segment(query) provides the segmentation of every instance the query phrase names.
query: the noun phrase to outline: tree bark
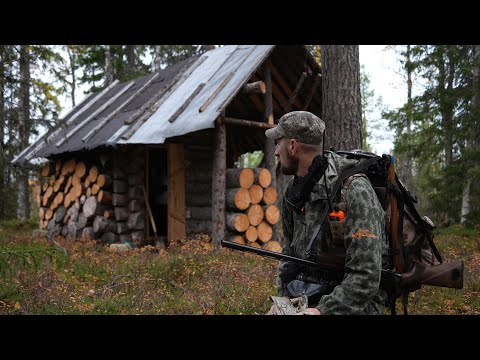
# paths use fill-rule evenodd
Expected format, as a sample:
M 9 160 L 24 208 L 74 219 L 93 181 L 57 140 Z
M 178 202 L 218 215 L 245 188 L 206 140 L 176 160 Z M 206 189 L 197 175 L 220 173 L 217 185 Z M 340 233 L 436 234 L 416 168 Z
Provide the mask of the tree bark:
M 413 112 L 412 89 L 412 78 L 413 70 L 411 56 L 411 50 L 410 45 L 407 45 L 406 56 L 407 80 L 407 99 L 406 124 L 406 132 L 408 141 L 412 140 L 411 139 L 412 128 Z M 415 193 L 413 185 L 413 181 L 412 160 L 410 154 L 407 152 L 404 159 L 404 173 L 402 178 L 408 190 L 413 194 Z
M 127 65 L 127 75 L 130 77 L 134 77 L 136 68 L 136 63 L 135 46 L 133 45 L 126 45 Z
M 70 87 L 70 93 L 72 104 L 72 108 L 75 107 L 75 100 L 76 82 L 76 78 L 75 71 L 77 66 L 76 61 L 77 63 L 77 58 L 75 53 L 72 47 L 72 45 L 67 45 L 66 47 L 68 56 L 69 58 L 69 70 L 70 74 L 72 77 L 72 81 L 69 83 Z
M 114 82 L 114 75 L 113 60 L 111 52 L 111 46 L 109 45 L 105 45 L 105 75 L 106 82 L 105 86 L 107 86 Z
M 28 146 L 30 133 L 30 113 L 29 109 L 30 105 L 30 60 L 29 47 L 23 44 L 20 48 L 20 97 L 19 101 L 18 126 L 19 132 L 20 148 L 23 149 Z M 28 181 L 28 170 L 26 164 L 19 169 L 18 176 L 17 215 L 17 219 L 25 221 L 30 217 L 30 213 Z
M 347 150 L 360 148 L 362 144 L 362 127 L 361 106 L 360 83 L 359 49 L 358 45 L 321 45 L 322 61 L 322 112 L 321 117 L 326 125 L 325 148 L 328 149 L 333 146 L 335 150 Z
M 469 146 L 473 147 L 475 154 L 480 154 L 480 119 L 479 121 L 480 113 L 480 45 L 475 45 L 475 52 L 476 66 L 474 72 L 474 93 L 472 101 L 472 105 L 473 109 L 472 113 L 473 117 L 473 123 L 471 137 L 468 142 Z M 468 169 L 462 197 L 461 216 L 460 224 L 467 224 L 468 216 L 475 206 L 478 212 L 478 201 L 472 201 L 472 180 L 476 174 L 479 174 L 480 165 L 478 160 L 468 163 Z
M 161 69 L 162 59 L 162 49 L 161 45 L 155 45 L 154 48 L 154 53 L 155 51 L 154 58 L 154 71 L 158 71 Z
M 5 137 L 4 139 L 5 117 L 5 75 L 4 46 L 0 46 L 0 130 L 1 128 L 0 135 L 0 198 L 5 199 L 4 189 L 5 189 L 4 173 L 5 169 L 4 152 L 4 145 Z M 5 206 L 3 200 L 0 204 L 0 219 L 5 218 Z

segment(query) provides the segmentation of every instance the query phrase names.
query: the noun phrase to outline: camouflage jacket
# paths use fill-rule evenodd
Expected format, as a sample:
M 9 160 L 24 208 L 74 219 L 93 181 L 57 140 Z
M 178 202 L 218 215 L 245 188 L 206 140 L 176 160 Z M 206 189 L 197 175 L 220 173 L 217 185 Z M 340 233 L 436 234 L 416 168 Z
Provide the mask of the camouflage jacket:
M 387 249 L 385 233 L 385 213 L 368 179 L 363 176 L 355 176 L 348 187 L 343 187 L 341 191 L 341 202 L 346 203 L 345 219 L 343 221 L 343 235 L 339 246 L 345 257 L 345 267 L 343 279 L 338 280 L 334 289 L 330 294 L 322 296 L 319 302 L 316 306 L 322 314 L 384 314 L 384 308 L 387 294 L 379 288 L 382 265 L 386 265 L 387 260 L 386 253 Z M 319 223 L 322 211 L 327 204 L 326 199 L 325 179 L 322 177 L 314 187 L 304 208 L 304 212 L 299 213 L 288 210 L 285 204 L 285 195 L 293 184 L 293 177 L 285 189 L 282 210 L 282 223 L 285 242 L 283 249 L 284 254 L 290 255 L 306 259 L 306 247 L 313 234 L 315 226 Z M 340 173 L 350 167 L 357 164 L 357 160 L 346 159 L 334 153 L 326 151 L 328 165 L 325 173 L 327 185 L 331 191 Z M 297 265 L 284 261 L 279 262 L 277 277 L 277 287 L 280 296 L 288 296 L 287 284 L 297 277 L 299 271 Z M 328 237 L 326 225 L 316 238 L 317 246 L 325 248 Z

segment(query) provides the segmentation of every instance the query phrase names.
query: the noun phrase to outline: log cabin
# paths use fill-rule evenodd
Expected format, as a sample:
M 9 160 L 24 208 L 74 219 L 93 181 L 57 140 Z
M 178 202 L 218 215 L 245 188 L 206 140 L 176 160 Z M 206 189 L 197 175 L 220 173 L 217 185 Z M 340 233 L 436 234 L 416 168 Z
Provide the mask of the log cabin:
M 211 233 L 213 243 L 218 244 L 224 238 L 270 249 L 276 248 L 279 213 L 275 203 L 282 190 L 278 188 L 273 142 L 265 138 L 264 131 L 274 126 L 284 113 L 294 110 L 307 110 L 321 117 L 321 69 L 304 45 L 227 45 L 182 61 L 156 72 L 125 82 L 115 81 L 99 92 L 90 94 L 63 117 L 57 125 L 16 156 L 12 163 L 19 166 L 36 158 L 44 158 L 48 161 L 41 171 L 42 183 L 39 203 L 40 227 L 47 230 L 49 236 L 60 235 L 74 239 L 84 236 L 97 238 L 106 243 L 144 244 L 158 237 L 165 243 L 197 233 Z M 233 168 L 238 155 L 261 149 L 265 154 L 262 168 L 247 170 Z

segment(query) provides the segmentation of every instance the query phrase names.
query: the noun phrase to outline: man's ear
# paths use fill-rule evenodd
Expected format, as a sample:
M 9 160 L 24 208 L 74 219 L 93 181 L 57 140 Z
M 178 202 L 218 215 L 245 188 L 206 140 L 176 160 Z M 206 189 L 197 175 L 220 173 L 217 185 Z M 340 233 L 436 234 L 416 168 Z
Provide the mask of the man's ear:
M 290 151 L 292 155 L 296 155 L 294 154 L 298 153 L 299 144 L 298 143 L 295 139 L 290 139 L 288 145 Z

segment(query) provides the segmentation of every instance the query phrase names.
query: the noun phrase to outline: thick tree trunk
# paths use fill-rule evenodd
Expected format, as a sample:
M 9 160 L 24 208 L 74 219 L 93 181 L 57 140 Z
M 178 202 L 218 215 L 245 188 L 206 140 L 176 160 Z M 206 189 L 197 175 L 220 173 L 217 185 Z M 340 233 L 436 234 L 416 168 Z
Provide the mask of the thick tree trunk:
M 337 151 L 341 149 L 346 150 L 360 148 L 362 144 L 362 127 L 361 106 L 360 83 L 359 49 L 358 45 L 321 45 L 322 61 L 322 118 L 326 125 L 325 149 L 333 146 Z
M 4 193 L 5 189 L 4 173 L 5 169 L 4 152 L 3 150 L 4 146 L 4 141 L 5 115 L 5 73 L 4 54 L 4 50 L 3 46 L 0 46 L 0 130 L 1 128 L 0 135 L 0 199 L 5 199 L 6 198 Z M 3 200 L 0 204 L 0 219 L 5 218 L 5 205 Z
M 27 45 L 22 45 L 20 49 L 20 92 L 18 122 L 19 130 L 20 148 L 23 149 L 28 146 L 30 133 L 30 114 L 29 110 L 30 104 L 29 98 L 30 94 L 30 65 L 29 50 Z M 18 176 L 17 214 L 17 218 L 21 220 L 27 220 L 30 216 L 30 214 L 28 180 L 28 170 L 26 165 L 19 169 Z
M 469 146 L 473 147 L 475 153 L 480 154 L 480 119 L 479 121 L 480 113 L 480 45 L 475 45 L 475 56 L 477 63 L 474 74 L 474 93 L 472 101 L 473 109 L 472 113 L 474 118 L 471 134 L 471 138 L 468 142 Z M 474 176 L 479 173 L 480 165 L 478 160 L 469 164 L 467 173 L 465 186 L 463 192 L 461 212 L 461 224 L 465 224 L 467 221 L 467 217 L 472 210 L 478 210 L 478 201 L 472 201 L 472 184 Z

